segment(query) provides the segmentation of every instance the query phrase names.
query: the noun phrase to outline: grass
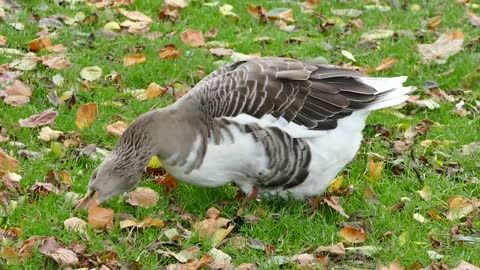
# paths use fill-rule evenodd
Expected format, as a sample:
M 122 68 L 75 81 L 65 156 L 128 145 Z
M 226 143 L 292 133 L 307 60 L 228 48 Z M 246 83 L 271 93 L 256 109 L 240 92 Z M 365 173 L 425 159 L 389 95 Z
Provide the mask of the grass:
M 204 33 L 215 26 L 218 30 L 216 41 L 227 42 L 235 51 L 247 54 L 261 52 L 262 56 L 290 55 L 296 58 L 326 57 L 332 64 L 344 59 L 340 50 L 348 50 L 354 54 L 358 66 L 375 67 L 386 57 L 395 57 L 399 61 L 392 69 L 382 72 L 372 72 L 372 76 L 409 75 L 408 84 L 419 87 L 418 93 L 424 94 L 423 86 L 426 80 L 435 80 L 445 91 L 461 89 L 462 79 L 479 65 L 478 41 L 450 58 L 445 65 L 424 65 L 416 48 L 417 43 L 433 43 L 437 37 L 437 32 L 418 32 L 425 28 L 429 18 L 437 14 L 444 15 L 438 33 L 461 29 L 466 37 L 465 43 L 473 42 L 479 32 L 465 17 L 465 7 L 453 1 L 410 1 L 407 10 L 395 9 L 386 12 L 364 9 L 365 1 L 322 1 L 313 14 L 303 15 L 295 2 L 255 1 L 269 10 L 276 7 L 292 7 L 299 31 L 290 33 L 279 30 L 273 23 L 264 24 L 246 12 L 249 1 L 230 1 L 241 20 L 234 24 L 220 14 L 217 7 L 202 6 L 201 1 L 193 1 L 181 13 L 181 20 L 175 23 L 158 21 L 157 14 L 163 3 L 152 0 L 138 1 L 125 9 L 140 11 L 154 18 L 150 31 L 177 32 L 171 37 L 165 36 L 152 40 L 140 35 L 126 35 L 110 40 L 97 36 L 93 42 L 87 42 L 87 36 L 114 18 L 121 19 L 112 9 L 96 10 L 82 3 L 61 5 L 51 1 L 17 1 L 22 6 L 17 15 L 0 24 L 0 33 L 8 39 L 7 47 L 27 52 L 29 43 L 40 29 L 34 17 L 43 18 L 56 14 L 71 16 L 82 10 L 86 15 L 97 13 L 99 21 L 90 25 L 70 25 L 57 30 L 52 42 L 66 45 L 72 66 L 63 70 L 52 70 L 42 67 L 24 73 L 18 78 L 32 86 L 33 96 L 29 104 L 19 109 L 0 103 L 0 126 L 5 129 L 12 140 L 24 143 L 26 149 L 45 153 L 42 159 L 25 159 L 16 154 L 20 147 L 6 143 L 0 144 L 1 148 L 20 160 L 23 192 L 38 181 L 43 182 L 48 170 L 70 172 L 74 179 L 71 190 L 78 193 L 85 192 L 89 177 L 99 162 L 84 156 L 77 158 L 77 150 L 69 147 L 64 158 L 43 150 L 50 148 L 50 144 L 37 139 L 39 129 L 18 128 L 18 120 L 53 107 L 47 99 L 52 75 L 61 74 L 66 82 L 55 90 L 59 93 L 72 89 L 77 95 L 77 103 L 70 109 L 64 105 L 56 108 L 60 114 L 51 128 L 65 132 L 76 130 L 74 123 L 79 104 L 94 102 L 99 103 L 99 115 L 91 128 L 79 130 L 84 142 L 95 144 L 106 149 L 112 149 L 118 139 L 106 134 L 105 127 L 119 116 L 130 122 L 153 106 L 166 106 L 173 101 L 169 97 L 139 101 L 121 90 L 145 88 L 152 82 L 165 85 L 178 81 L 192 86 L 200 79 L 194 75 L 201 65 L 207 74 L 218 67 L 218 60 L 204 48 L 192 48 L 181 41 L 179 33 L 188 28 L 198 29 Z M 456 194 L 468 198 L 479 197 L 480 189 L 472 180 L 479 172 L 479 153 L 463 156 L 460 151 L 462 146 L 478 140 L 479 117 L 473 115 L 462 117 L 450 113 L 456 103 L 442 103 L 440 108 L 432 110 L 410 106 L 401 110 L 404 114 L 416 109 L 411 118 L 399 118 L 385 111 L 373 113 L 368 121 L 364 142 L 355 160 L 342 172 L 346 182 L 354 187 L 354 195 L 341 198 L 341 204 L 347 213 L 361 212 L 368 217 L 373 229 L 364 245 L 379 247 L 380 251 L 356 267 L 370 268 L 379 263 L 387 264 L 398 257 L 403 267 L 418 262 L 425 266 L 431 263 L 426 251 L 432 250 L 429 234 L 435 235 L 443 244 L 436 251 L 444 255 L 443 263 L 455 267 L 461 260 L 480 265 L 480 244 L 452 243 L 451 227 L 460 222 L 430 219 L 426 211 L 433 210 L 441 214 L 447 210 L 447 199 Z M 13 212 L 0 218 L 0 228 L 18 227 L 23 231 L 20 241 L 35 235 L 54 236 L 68 245 L 74 241 L 85 243 L 90 254 L 112 248 L 118 253 L 120 262 L 139 259 L 144 269 L 156 269 L 175 261 L 144 250 L 162 234 L 163 229 L 151 228 L 132 233 L 120 229 L 117 221 L 112 231 L 101 233 L 88 230 L 88 240 L 82 235 L 65 229 L 62 222 L 73 215 L 72 204 L 61 195 L 52 194 L 35 199 L 25 193 Z M 234 233 L 258 239 L 276 248 L 277 255 L 295 255 L 303 250 L 341 241 L 336 224 L 346 219 L 329 209 L 323 207 L 312 218 L 306 215 L 307 203 L 297 201 L 265 200 L 253 204 L 246 214 L 252 214 L 263 208 L 268 214 L 256 224 L 240 223 Z M 128 213 L 141 220 L 148 215 L 160 215 L 163 221 L 184 222 L 172 209 L 170 203 L 173 199 L 182 209 L 202 218 L 208 208 L 214 206 L 221 209 L 223 216 L 233 218 L 240 204 L 234 200 L 236 189 L 230 186 L 213 189 L 195 187 L 181 184 L 177 190 L 161 198 L 155 207 L 148 209 L 134 208 L 117 197 L 105 205 L 117 213 Z M 390 170 L 394 159 L 391 141 L 401 134 L 400 126 L 414 126 L 423 119 L 427 119 L 440 124 L 425 135 L 420 136 L 413 147 L 416 158 L 423 155 L 432 163 L 459 162 L 463 171 L 454 178 L 435 172 L 435 166 L 419 166 L 426 185 L 432 188 L 433 200 L 424 202 L 416 192 L 423 188 L 406 158 L 404 174 L 396 175 Z M 364 28 L 345 34 L 339 22 L 327 32 L 318 31 L 318 26 L 322 21 L 315 13 L 349 22 L 349 18 L 332 16 L 331 8 L 355 8 L 363 10 Z M 381 204 L 373 205 L 364 198 L 362 190 L 366 183 L 367 156 L 371 151 L 387 157 L 382 180 L 372 184 Z M 81 90 L 79 73 L 82 68 L 95 65 L 102 67 L 104 76 L 113 71 L 121 73 L 123 81 L 118 85 L 107 83 L 91 83 L 92 90 Z M 378 28 L 413 31 L 417 36 L 400 35 L 382 40 L 378 50 L 358 49 L 357 45 L 363 32 Z M 232 256 L 235 265 L 245 262 L 256 262 L 264 269 L 277 269 L 267 263 L 269 257 L 262 251 L 246 247 L 243 251 L 228 246 L 221 249 Z M 148 59 L 145 63 L 131 67 L 123 67 L 123 57 L 143 45 Z M 8 269 L 37 269 L 46 259 L 36 248 L 32 257 L 20 264 L 4 265 Z M 183 53 L 177 60 L 162 60 L 155 53 L 167 44 L 174 44 Z M 447 147 L 425 148 L 418 143 L 424 139 L 456 141 Z M 391 138 L 375 137 L 374 124 L 379 124 L 394 132 Z M 180 243 L 183 248 L 202 242 L 202 252 L 208 251 L 209 244 L 195 237 Z M 388 207 L 399 201 L 403 196 L 410 199 L 402 211 L 389 211 Z M 358 258 L 349 254 L 334 264 L 352 266 Z M 308 37 L 305 42 L 298 44 L 283 43 L 291 37 Z M 274 38 L 272 42 L 264 44 L 253 41 L 258 35 Z M 478 98 L 478 83 L 472 94 L 462 97 L 469 102 Z M 20 32 L 6 23 L 22 22 L 26 28 Z M 10 63 L 15 57 L 4 54 L 0 56 L 0 64 Z M 428 218 L 426 223 L 420 223 L 412 218 L 417 212 Z M 142 184 L 162 193 L 162 188 L 148 181 Z M 393 236 L 381 241 L 382 234 L 393 230 Z M 408 8 L 417 3 L 421 8 L 415 13 Z M 480 224 L 478 218 L 472 225 L 478 234 Z M 46 269 L 56 269 L 55 263 L 48 263 Z M 79 212 L 78 216 L 86 221 L 86 213 Z M 120 101 L 122 106 L 113 105 L 111 101 Z M 41 50 L 40 55 L 49 54 Z

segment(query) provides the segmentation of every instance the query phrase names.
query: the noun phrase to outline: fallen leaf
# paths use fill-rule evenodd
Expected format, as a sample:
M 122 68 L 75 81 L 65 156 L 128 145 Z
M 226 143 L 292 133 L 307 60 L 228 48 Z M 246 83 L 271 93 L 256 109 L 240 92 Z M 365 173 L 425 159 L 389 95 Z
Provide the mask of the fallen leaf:
M 440 25 L 442 21 L 443 17 L 442 15 L 437 15 L 431 18 L 430 18 L 427 26 L 428 30 L 432 31 L 436 31 L 437 29 Z
M 373 155 L 369 155 L 368 158 L 368 162 L 369 180 L 370 180 L 374 182 L 381 180 L 382 176 L 382 171 L 384 166 L 384 162 L 380 161 L 381 162 L 375 162 L 373 158 Z
M 239 20 L 239 16 L 235 13 L 233 11 L 233 6 L 228 4 L 225 4 L 220 7 L 219 8 L 220 13 L 225 17 L 229 18 L 232 22 L 236 22 Z
M 135 189 L 135 190 L 128 193 L 128 197 L 127 201 L 130 205 L 144 207 L 148 207 L 155 206 L 159 200 L 159 196 L 157 192 L 149 188 L 143 188 L 139 187 Z
M 50 109 L 38 114 L 33 115 L 26 119 L 20 119 L 19 122 L 20 127 L 25 127 L 32 128 L 44 125 L 48 125 L 53 123 L 58 115 L 58 112 L 54 111 Z
M 432 260 L 439 260 L 443 258 L 445 256 L 437 252 L 432 250 L 428 250 L 427 253 L 428 257 Z
M 462 146 L 462 154 L 465 155 L 471 155 L 471 154 L 480 150 L 480 142 L 475 142 L 465 145 Z
M 292 9 L 284 8 L 274 8 L 270 10 L 264 15 L 269 19 L 272 20 L 282 20 L 288 22 L 294 22 L 293 15 L 293 11 Z
M 413 216 L 414 219 L 421 223 L 424 223 L 426 221 L 425 217 L 418 213 L 414 213 Z
M 49 141 L 58 139 L 58 138 L 64 134 L 62 131 L 60 131 L 54 130 L 49 127 L 43 127 L 40 132 L 38 137 L 40 140 L 48 142 Z
M 339 213 L 343 216 L 347 218 L 349 217 L 345 212 L 343 208 L 339 203 L 339 197 L 333 196 L 328 195 L 328 193 L 323 196 L 323 202 L 325 202 L 329 207 L 333 209 Z
M 450 32 L 442 34 L 433 44 L 418 44 L 418 49 L 421 55 L 423 60 L 427 63 L 434 62 L 440 64 L 446 63 L 447 59 L 451 56 L 459 52 L 462 48 L 464 40 L 464 35 L 459 29 L 454 33 Z
M 164 87 L 162 87 L 154 82 L 153 82 L 149 84 L 145 92 L 146 97 L 149 98 L 154 98 L 160 96 L 161 96 L 167 92 L 167 89 Z
M 27 193 L 41 196 L 45 196 L 51 193 L 52 192 L 58 195 L 60 192 L 53 184 L 49 183 L 35 182 L 27 191 Z
M 468 17 L 471 24 L 475 26 L 480 27 L 480 17 L 476 15 L 473 11 L 469 10 L 467 10 L 466 13 Z
M 452 269 L 453 270 L 480 270 L 480 267 L 478 267 L 462 260 L 463 261 L 460 261 L 459 265 Z
M 75 126 L 80 129 L 82 129 L 91 126 L 96 118 L 97 118 L 98 112 L 98 107 L 96 103 L 88 103 L 86 104 L 81 104 L 79 108 L 76 115 Z
M 400 263 L 397 257 L 395 260 L 390 263 L 389 267 L 387 267 L 380 263 L 377 268 L 379 270 L 403 270 L 406 268 L 401 267 Z
M 142 22 L 151 23 L 152 21 L 152 19 L 148 16 L 138 11 L 128 11 L 121 8 L 119 8 L 117 12 L 123 15 L 129 19 L 134 21 L 138 21 Z
M 212 207 L 207 210 L 207 218 L 202 221 L 196 222 L 193 227 L 198 234 L 202 238 L 211 240 L 213 246 L 217 246 L 231 231 L 235 225 L 231 224 L 230 220 L 220 217 L 219 218 L 220 212 L 217 208 Z
M 124 220 L 120 222 L 120 227 L 121 229 L 133 227 L 137 228 L 156 227 L 162 227 L 164 226 L 163 222 L 159 219 L 157 218 L 153 218 L 149 215 L 143 221 L 137 222 L 139 221 L 129 220 Z
M 1 35 L 0 36 L 0 47 L 1 47 L 5 46 L 7 42 L 7 38 L 5 36 Z
M 366 183 L 363 190 L 363 195 L 366 200 L 371 203 L 375 205 L 378 205 L 382 203 L 379 200 L 377 195 L 373 189 L 373 187 L 368 183 Z
M 12 247 L 6 246 L 2 246 L 0 250 L 0 257 L 4 259 L 4 261 L 5 259 L 7 264 L 15 264 L 18 262 L 18 258 L 17 253 Z
M 0 177 L 0 183 L 2 183 L 4 188 L 5 186 L 9 191 L 19 193 L 21 192 L 20 183 L 21 178 L 22 180 L 22 176 L 14 172 L 10 172 L 4 173 L 2 162 L 1 151 L 0 153 L 0 172 L 0 176 L 2 174 L 4 175 Z
M 362 40 L 369 40 L 367 41 L 382 39 L 388 38 L 393 36 L 394 35 L 394 31 L 390 30 L 380 29 L 375 29 L 371 30 L 362 34 L 361 37 Z
M 353 227 L 347 225 L 340 230 L 340 237 L 351 243 L 360 243 L 364 242 L 367 238 L 367 235 L 364 229 L 360 227 L 357 228 Z
M 418 191 L 420 197 L 426 201 L 430 201 L 432 198 L 432 191 L 430 186 L 426 185 L 421 189 L 423 190 Z
M 342 55 L 346 57 L 348 59 L 354 62 L 356 62 L 356 60 L 352 53 L 348 51 L 344 50 L 341 50 Z
M 33 55 L 29 55 L 27 54 L 26 56 L 20 59 L 17 59 L 13 61 L 9 64 L 9 67 L 13 69 L 20 70 L 24 71 L 33 70 L 35 69 L 39 60 L 39 58 L 37 56 Z
M 218 57 L 229 56 L 234 52 L 232 49 L 218 48 L 212 48 L 209 50 L 211 54 Z
M 319 246 L 315 251 L 315 253 L 326 252 L 337 255 L 344 255 L 345 253 L 345 248 L 342 242 L 340 242 L 338 243 L 333 245 L 327 246 Z
M 38 38 L 33 40 L 32 40 L 29 45 L 29 49 L 34 52 L 38 52 L 43 49 L 48 48 L 52 45 L 50 40 L 47 38 Z
M 123 65 L 126 67 L 140 64 L 145 62 L 146 60 L 146 55 L 142 54 L 134 54 L 130 55 L 126 55 L 123 60 Z
M 248 13 L 253 16 L 257 18 L 259 18 L 265 20 L 266 18 L 266 14 L 267 10 L 261 6 L 259 5 L 250 4 L 247 8 Z
M 76 265 L 79 261 L 77 255 L 72 251 L 68 249 L 64 248 L 58 248 L 53 250 L 47 255 L 54 259 L 57 263 L 63 266 L 72 266 Z
M 170 174 L 166 174 L 164 177 L 160 177 L 160 178 L 156 180 L 156 184 L 165 187 L 165 193 L 169 193 L 172 189 L 174 189 L 178 187 L 178 184 L 175 178 L 171 175 Z
M 331 10 L 332 14 L 339 16 L 345 16 L 349 17 L 356 18 L 363 14 L 363 11 L 354 9 L 333 9 Z
M 472 201 L 461 196 L 453 196 L 449 198 L 447 202 L 448 206 L 448 211 L 445 215 L 448 220 L 452 221 L 466 216 L 475 210 L 475 209 L 474 205 Z
M 305 2 L 301 3 L 301 5 L 304 9 L 311 10 L 315 9 L 319 4 L 320 2 L 320 0 L 306 0 Z
M 113 226 L 114 211 L 111 209 L 104 208 L 93 206 L 88 209 L 88 224 L 92 226 L 93 228 L 98 229 L 104 229 L 108 230 L 112 228 Z
M 374 69 L 377 71 L 385 71 L 390 69 L 397 63 L 397 59 L 392 57 L 387 57 L 389 58 L 384 59 L 379 66 Z
M 46 55 L 41 58 L 42 64 L 46 66 L 51 69 L 62 70 L 68 68 L 71 64 L 67 57 L 64 55 Z
M 90 67 L 86 67 L 81 70 L 80 75 L 83 79 L 90 81 L 93 81 L 99 79 L 102 75 L 102 70 L 100 67 L 96 66 L 92 66 Z
M 7 96 L 4 100 L 5 103 L 15 107 L 20 107 L 26 105 L 30 100 L 32 95 L 32 91 L 30 86 L 18 80 L 15 80 L 12 84 L 5 86 L 5 92 Z
M 168 44 L 163 48 L 158 51 L 158 56 L 163 59 L 174 59 L 179 57 L 180 55 L 180 51 L 178 50 L 176 50 L 175 46 L 172 44 Z
M 118 121 L 116 122 L 106 126 L 106 129 L 107 133 L 113 136 L 121 136 L 126 129 L 128 128 L 128 124 L 122 121 Z
M 75 217 L 72 217 L 65 220 L 64 223 L 65 228 L 78 232 L 84 232 L 86 228 L 87 224 L 87 222 L 79 218 Z
M 194 47 L 198 47 L 205 46 L 205 43 L 204 38 L 202 32 L 198 30 L 188 29 L 184 31 L 180 35 L 183 42 Z

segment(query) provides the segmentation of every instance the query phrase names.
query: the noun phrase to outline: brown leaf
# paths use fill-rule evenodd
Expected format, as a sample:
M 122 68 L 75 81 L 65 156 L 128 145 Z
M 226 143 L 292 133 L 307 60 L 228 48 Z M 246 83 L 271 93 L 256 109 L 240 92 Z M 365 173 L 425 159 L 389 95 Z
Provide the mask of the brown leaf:
M 129 55 L 126 55 L 123 60 L 123 65 L 126 67 L 140 64 L 145 62 L 146 60 L 146 55 L 142 54 L 133 54 Z
M 12 192 L 20 193 L 21 191 L 20 185 L 20 181 L 22 178 L 19 174 L 12 172 L 10 172 L 4 173 L 2 169 L 1 160 L 0 163 L 0 171 L 0 175 L 4 174 L 0 178 L 0 183 L 2 183 L 5 188 Z M 1 152 L 0 154 L 0 161 L 2 158 L 1 157 Z
M 374 69 L 377 71 L 385 71 L 390 69 L 397 63 L 397 59 L 396 59 L 392 57 L 387 57 L 389 58 L 384 59 L 379 66 Z
M 202 32 L 198 30 L 188 29 L 184 31 L 180 35 L 183 42 L 194 47 L 198 47 L 205 46 L 205 43 L 204 38 Z
M 18 80 L 15 80 L 12 84 L 5 86 L 5 92 L 7 96 L 5 97 L 4 102 L 14 107 L 21 107 L 25 105 L 29 102 L 32 95 L 32 91 L 30 86 Z
M 319 4 L 320 2 L 320 0 L 306 0 L 305 2 L 301 3 L 301 5 L 304 9 L 311 10 L 315 9 Z
M 205 37 L 210 38 L 214 38 L 216 37 L 218 33 L 218 29 L 216 27 L 212 27 L 205 35 Z
M 104 208 L 93 206 L 88 209 L 88 222 L 93 228 L 98 229 L 103 229 L 108 230 L 112 228 L 113 226 L 114 211 L 111 209 Z
M 319 246 L 315 251 L 315 253 L 327 252 L 333 254 L 340 255 L 344 255 L 345 253 L 345 248 L 342 242 L 340 242 L 338 243 L 333 245 L 327 246 Z
M 148 16 L 138 11 L 128 11 L 121 8 L 120 9 L 119 7 L 118 12 L 123 15 L 129 19 L 134 21 L 138 21 L 142 22 L 151 23 L 152 21 L 152 19 Z
M 263 20 L 266 20 L 266 16 L 265 15 L 267 11 L 266 9 L 259 5 L 250 4 L 247 9 L 248 13 L 253 16 L 259 18 Z
M 47 255 L 54 259 L 57 263 L 63 266 L 73 266 L 79 263 L 78 258 L 76 254 L 72 251 L 68 249 L 64 248 L 58 248 L 53 250 Z
M 323 198 L 323 202 L 325 202 L 329 207 L 333 209 L 339 213 L 343 216 L 347 218 L 349 217 L 345 212 L 343 208 L 339 203 L 339 197 L 334 196 L 330 196 L 327 192 Z
M 50 109 L 38 114 L 33 115 L 26 119 L 20 119 L 19 122 L 20 127 L 27 127 L 32 128 L 44 125 L 48 125 L 53 123 L 58 114 L 59 113 Z
M 176 50 L 175 46 L 172 44 L 168 44 L 163 48 L 158 51 L 158 56 L 163 59 L 174 59 L 179 57 L 180 55 L 180 50 Z
M 137 228 L 156 227 L 162 227 L 164 226 L 163 222 L 159 219 L 157 218 L 153 218 L 149 215 L 143 221 L 137 222 L 139 221 L 129 220 L 124 220 L 120 222 L 120 227 L 121 229 L 133 227 Z
M 64 55 L 46 55 L 41 58 L 42 64 L 48 67 L 49 68 L 58 70 L 62 70 L 67 68 L 70 67 L 70 62 L 66 56 Z
M 401 267 L 398 258 L 395 259 L 395 260 L 390 263 L 389 267 L 384 266 L 383 264 L 379 264 L 378 268 L 376 269 L 381 270 L 403 270 L 406 268 Z
M 431 62 L 435 62 L 441 64 L 445 63 L 449 57 L 459 52 L 462 48 L 464 40 L 464 35 L 459 29 L 454 33 L 450 32 L 442 34 L 433 44 L 418 44 L 418 49 L 421 55 L 423 60 L 427 63 Z
M 202 221 L 197 222 L 194 224 L 194 228 L 201 238 L 210 239 L 214 247 L 218 245 L 231 231 L 235 225 L 231 224 L 230 220 L 220 217 L 219 218 L 220 212 L 218 209 L 212 207 L 207 210 L 207 218 Z
M 470 10 L 467 10 L 466 13 L 469 18 L 470 21 L 472 25 L 479 27 L 480 27 L 480 17 L 475 14 L 475 13 Z
M 163 177 L 164 178 L 159 178 L 155 183 L 159 185 L 165 187 L 165 193 L 168 193 L 172 190 L 170 189 L 174 189 L 178 187 L 178 184 L 176 180 L 172 175 L 168 174 Z
M 128 197 L 127 201 L 130 205 L 144 207 L 148 207 L 155 206 L 159 200 L 159 196 L 157 192 L 149 188 L 143 188 L 139 187 L 135 189 L 135 190 L 128 193 Z
M 19 167 L 19 162 L 14 158 L 5 153 L 1 148 L 0 151 L 0 172 L 13 171 L 17 171 Z
M 149 98 L 154 98 L 160 96 L 161 96 L 167 92 L 167 90 L 166 88 L 159 85 L 154 82 L 153 82 L 149 84 L 145 92 L 146 97 Z
M 38 52 L 43 49 L 45 49 L 51 47 L 51 41 L 47 38 L 38 38 L 33 40 L 32 40 L 29 45 L 29 49 L 34 52 Z
M 367 238 L 367 235 L 364 229 L 360 227 L 357 228 L 353 227 L 347 225 L 340 230 L 340 237 L 351 243 L 360 243 L 364 242 Z
M 475 207 L 473 202 L 472 201 L 461 196 L 453 196 L 449 198 L 447 202 L 448 206 L 448 211 L 445 215 L 448 220 L 452 221 L 466 216 L 475 210 Z
M 429 19 L 428 26 L 427 25 L 428 30 L 432 31 L 436 31 L 437 29 L 440 25 L 442 21 L 443 16 L 441 15 L 437 15 Z
M 128 124 L 122 121 L 118 121 L 116 122 L 106 126 L 106 129 L 107 133 L 113 136 L 121 136 L 126 129 L 128 128 Z
M 293 15 L 293 11 L 292 9 L 284 8 L 275 8 L 270 10 L 265 14 L 268 19 L 275 20 L 282 20 L 288 22 L 294 22 Z
M 80 129 L 82 129 L 91 126 L 96 118 L 97 118 L 98 112 L 98 107 L 96 103 L 88 103 L 86 104 L 81 104 L 79 108 L 76 115 L 75 126 Z
M 17 252 L 11 247 L 7 246 L 3 246 L 0 250 L 0 257 L 6 260 L 7 264 L 16 264 L 18 259 Z
M 28 239 L 24 241 L 18 251 L 18 257 L 19 257 L 21 261 L 29 258 L 32 256 L 34 248 L 36 245 L 38 241 L 42 240 L 42 237 L 38 236 L 33 236 Z
M 1 47 L 5 46 L 7 42 L 7 38 L 5 36 L 1 35 L 0 36 L 0 47 Z

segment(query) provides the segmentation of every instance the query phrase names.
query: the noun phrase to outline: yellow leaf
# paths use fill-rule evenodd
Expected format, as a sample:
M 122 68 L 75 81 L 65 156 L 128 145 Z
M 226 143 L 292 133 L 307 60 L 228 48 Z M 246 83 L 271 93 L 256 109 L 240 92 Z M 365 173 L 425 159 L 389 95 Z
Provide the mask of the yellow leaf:
M 96 118 L 97 118 L 98 112 L 98 108 L 96 103 L 89 103 L 85 104 L 81 104 L 77 112 L 76 117 L 75 124 L 77 128 L 82 129 L 91 126 Z
M 369 176 L 369 180 L 373 182 L 377 182 L 381 180 L 383 167 L 384 167 L 384 162 L 380 161 L 381 162 L 375 162 L 372 155 L 369 155 L 368 158 L 368 164 Z
M 149 162 L 147 167 L 152 168 L 159 168 L 161 167 L 161 163 L 158 157 L 157 156 L 153 156 Z
M 331 193 L 337 190 L 339 190 L 343 182 L 343 178 L 340 174 L 340 176 L 338 176 L 330 183 L 328 187 L 328 191 Z

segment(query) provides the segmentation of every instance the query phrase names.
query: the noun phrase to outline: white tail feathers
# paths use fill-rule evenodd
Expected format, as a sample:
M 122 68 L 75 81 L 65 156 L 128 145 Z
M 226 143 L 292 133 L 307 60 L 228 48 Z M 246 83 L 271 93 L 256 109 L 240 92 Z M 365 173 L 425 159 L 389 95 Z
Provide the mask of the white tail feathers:
M 407 79 L 406 75 L 401 77 L 385 78 L 381 78 L 359 77 L 355 79 L 374 88 L 378 91 L 376 100 L 369 105 L 363 110 L 372 111 L 377 110 L 397 105 L 404 102 L 409 98 L 408 94 L 414 91 L 416 89 L 412 86 L 404 87 L 403 84 Z

